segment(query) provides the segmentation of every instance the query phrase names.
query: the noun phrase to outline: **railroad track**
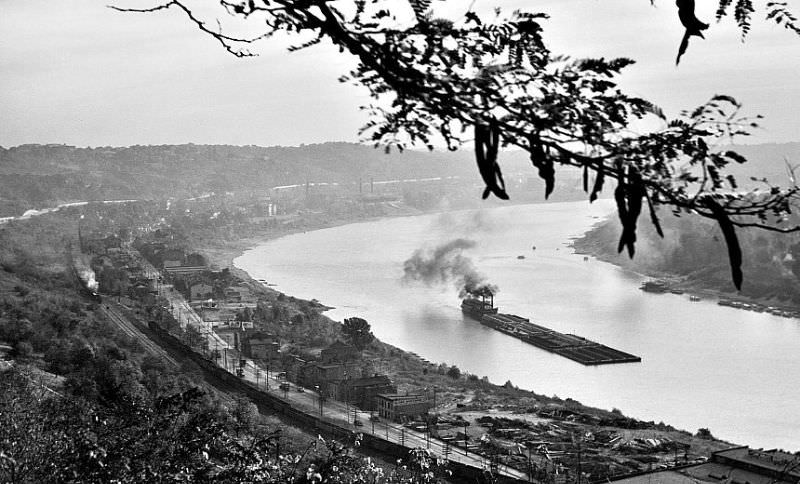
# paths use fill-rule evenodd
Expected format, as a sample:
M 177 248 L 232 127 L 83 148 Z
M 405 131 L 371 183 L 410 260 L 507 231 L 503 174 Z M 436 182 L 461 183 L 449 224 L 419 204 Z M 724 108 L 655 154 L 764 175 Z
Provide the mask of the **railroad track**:
M 114 324 L 124 333 L 140 342 L 146 351 L 160 357 L 175 367 L 179 366 L 178 362 L 168 354 L 169 353 L 151 340 L 132 322 L 124 315 L 120 311 L 114 302 L 107 299 L 103 298 L 101 306 L 101 310 L 107 317 Z

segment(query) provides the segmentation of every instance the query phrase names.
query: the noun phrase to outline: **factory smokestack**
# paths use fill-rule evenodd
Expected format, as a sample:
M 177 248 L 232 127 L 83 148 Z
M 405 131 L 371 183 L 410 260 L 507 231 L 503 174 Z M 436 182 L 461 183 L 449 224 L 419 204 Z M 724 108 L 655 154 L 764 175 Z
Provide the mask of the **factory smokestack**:
M 458 238 L 431 249 L 418 249 L 404 263 L 403 282 L 419 281 L 429 286 L 454 284 L 459 291 L 459 296 L 463 298 L 469 295 L 476 296 L 487 296 L 495 294 L 499 289 L 495 286 L 487 283 L 485 276 L 478 272 L 470 258 L 462 253 L 463 251 L 474 247 L 477 243 L 468 239 Z

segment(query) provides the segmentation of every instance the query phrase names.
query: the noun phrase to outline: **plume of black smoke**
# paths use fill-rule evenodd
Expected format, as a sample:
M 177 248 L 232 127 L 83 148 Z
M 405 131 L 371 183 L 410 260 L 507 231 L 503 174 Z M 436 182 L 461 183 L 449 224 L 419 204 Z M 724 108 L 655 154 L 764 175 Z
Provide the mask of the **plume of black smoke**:
M 460 238 L 455 239 L 431 249 L 418 249 L 404 263 L 403 282 L 420 281 L 430 286 L 454 284 L 459 291 L 459 296 L 463 298 L 470 294 L 476 296 L 494 294 L 498 291 L 497 287 L 486 282 L 486 277 L 479 273 L 469 257 L 463 254 L 464 250 L 472 248 L 476 245 L 474 241 Z

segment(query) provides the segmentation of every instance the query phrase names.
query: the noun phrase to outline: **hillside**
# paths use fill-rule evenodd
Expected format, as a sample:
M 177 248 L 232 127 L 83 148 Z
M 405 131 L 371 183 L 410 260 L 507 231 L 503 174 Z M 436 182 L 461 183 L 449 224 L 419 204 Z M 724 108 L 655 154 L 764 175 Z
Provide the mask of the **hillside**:
M 457 152 L 395 151 L 387 154 L 383 150 L 352 143 L 332 142 L 294 147 L 272 147 L 186 144 L 178 145 L 81 148 L 65 145 L 24 145 L 0 149 L 0 217 L 18 215 L 32 208 L 38 209 L 66 202 L 90 200 L 187 198 L 213 192 L 262 192 L 271 187 L 312 182 L 337 183 L 355 186 L 359 182 L 440 177 L 458 177 L 464 185 L 477 185 L 481 183 L 471 151 L 466 148 Z M 786 159 L 800 164 L 800 143 L 749 145 L 733 147 L 752 160 L 745 165 L 730 167 L 742 185 L 752 184 L 750 177 L 766 177 L 773 182 L 787 184 Z M 524 153 L 520 151 L 507 151 L 502 154 L 501 161 L 506 180 L 517 188 L 509 191 L 516 202 L 541 200 L 542 184 Z M 558 174 L 554 200 L 572 200 L 586 198 L 581 191 L 578 170 L 568 174 L 562 171 Z M 476 187 L 474 197 L 478 199 L 480 191 Z
M 157 199 L 190 197 L 210 192 L 262 190 L 274 186 L 312 182 L 342 183 L 355 184 L 360 181 L 456 176 L 479 180 L 469 151 L 451 153 L 412 151 L 386 153 L 371 147 L 349 143 L 326 143 L 296 147 L 180 145 L 82 148 L 64 145 L 24 145 L 0 150 L 0 215 L 18 215 L 26 209 L 62 202 L 105 199 Z M 521 153 L 506 155 L 508 173 L 531 168 Z

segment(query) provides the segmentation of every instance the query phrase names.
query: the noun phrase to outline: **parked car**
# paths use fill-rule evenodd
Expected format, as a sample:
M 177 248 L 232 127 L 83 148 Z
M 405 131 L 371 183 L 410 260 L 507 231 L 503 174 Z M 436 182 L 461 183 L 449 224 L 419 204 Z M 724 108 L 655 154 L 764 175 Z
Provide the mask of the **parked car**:
M 281 383 L 279 386 L 280 389 L 286 391 L 290 390 L 290 386 L 289 383 Z
M 363 426 L 363 423 L 359 420 L 354 420 L 353 424 L 355 425 L 353 426 L 359 427 Z

